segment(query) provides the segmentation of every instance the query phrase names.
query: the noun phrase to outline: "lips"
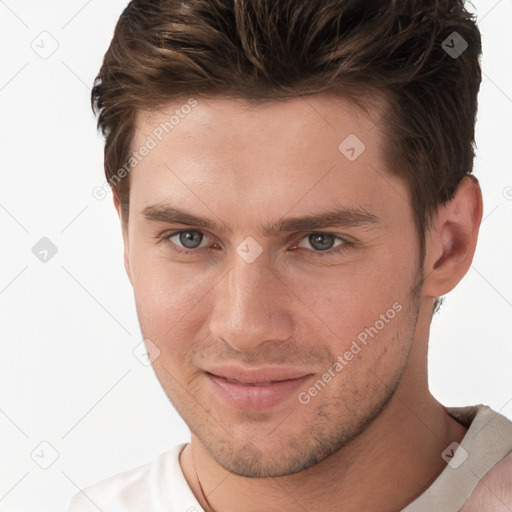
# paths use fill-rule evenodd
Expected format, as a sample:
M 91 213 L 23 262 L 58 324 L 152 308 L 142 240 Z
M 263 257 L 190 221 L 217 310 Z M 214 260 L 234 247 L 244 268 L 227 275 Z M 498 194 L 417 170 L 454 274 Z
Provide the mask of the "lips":
M 245 382 L 239 381 L 235 379 L 231 379 L 223 378 L 228 382 L 230 382 L 243 385 L 250 386 L 260 386 L 269 385 L 278 382 L 282 382 L 289 379 L 273 380 L 274 381 L 259 382 Z M 219 377 L 222 378 L 224 377 Z
M 231 381 L 242 384 L 266 384 L 288 380 L 297 379 L 309 374 L 306 371 L 294 368 L 272 367 L 250 368 L 245 368 L 234 366 L 209 367 L 206 372 L 225 379 Z
M 245 369 L 234 367 L 224 367 L 207 370 L 205 374 L 213 392 L 224 403 L 235 408 L 255 411 L 272 408 L 287 401 L 312 375 L 296 369 L 275 368 Z

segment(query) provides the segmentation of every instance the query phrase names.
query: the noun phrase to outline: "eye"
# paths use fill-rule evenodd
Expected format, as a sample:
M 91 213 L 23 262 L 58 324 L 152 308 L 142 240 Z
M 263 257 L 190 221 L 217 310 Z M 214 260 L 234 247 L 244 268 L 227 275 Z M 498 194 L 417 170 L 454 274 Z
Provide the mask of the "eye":
M 180 231 L 172 233 L 164 234 L 166 240 L 175 245 L 178 252 L 182 252 L 180 249 L 188 250 L 187 249 L 196 251 L 198 249 L 202 249 L 200 244 L 204 240 L 205 236 L 202 232 L 194 230 L 189 230 L 187 231 Z M 175 237 L 175 241 L 171 240 Z
M 337 253 L 348 249 L 352 244 L 351 242 L 333 234 L 322 232 L 318 232 L 309 234 L 302 238 L 298 246 L 303 248 L 304 246 L 299 245 L 304 241 L 312 247 L 312 252 L 321 256 L 325 253 L 330 254 Z M 336 245 L 336 239 L 338 242 Z M 310 248 L 306 247 L 306 250 Z

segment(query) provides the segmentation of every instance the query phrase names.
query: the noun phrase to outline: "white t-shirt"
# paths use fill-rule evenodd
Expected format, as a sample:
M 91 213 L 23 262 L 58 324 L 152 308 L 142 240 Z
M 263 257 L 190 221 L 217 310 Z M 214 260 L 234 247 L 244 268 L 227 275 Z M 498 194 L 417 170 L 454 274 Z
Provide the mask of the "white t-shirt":
M 401 511 L 404 512 L 512 512 L 512 422 L 486 405 L 479 405 L 446 409 L 452 417 L 469 428 L 460 445 L 443 452 L 448 464 L 426 491 Z M 69 505 L 67 512 L 163 512 L 204 512 L 187 483 L 179 463 L 179 455 L 186 443 L 175 446 L 143 466 L 115 475 L 87 488 L 76 494 Z

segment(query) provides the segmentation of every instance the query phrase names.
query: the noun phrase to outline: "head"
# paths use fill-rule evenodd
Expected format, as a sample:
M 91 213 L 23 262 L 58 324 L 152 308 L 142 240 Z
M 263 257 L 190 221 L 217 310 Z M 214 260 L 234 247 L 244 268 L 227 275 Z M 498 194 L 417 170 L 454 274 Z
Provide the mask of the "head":
M 247 477 L 289 474 L 311 466 L 349 442 L 379 414 L 392 397 L 406 369 L 420 316 L 429 322 L 440 297 L 454 287 L 470 266 L 481 212 L 481 199 L 472 173 L 477 96 L 481 80 L 479 31 L 461 1 L 223 0 L 165 1 L 133 0 L 121 15 L 91 96 L 105 138 L 105 170 L 121 220 L 125 242 L 125 265 L 134 289 L 141 331 L 161 352 L 153 364 L 163 388 L 192 431 L 221 465 Z M 210 373 L 229 364 L 250 368 L 277 367 L 306 376 L 301 400 L 287 399 L 270 408 L 251 410 L 225 404 L 211 389 Z M 446 51 L 446 39 L 451 45 L 468 43 L 457 58 Z M 309 392 L 327 371 L 327 387 Z

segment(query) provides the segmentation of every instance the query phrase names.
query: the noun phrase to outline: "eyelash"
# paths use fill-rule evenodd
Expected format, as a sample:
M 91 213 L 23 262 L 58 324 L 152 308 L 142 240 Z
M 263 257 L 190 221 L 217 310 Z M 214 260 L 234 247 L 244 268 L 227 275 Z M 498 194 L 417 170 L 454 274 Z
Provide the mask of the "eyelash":
M 316 257 L 321 257 L 338 255 L 348 250 L 356 244 L 346 239 L 335 234 L 321 231 L 314 231 L 300 238 L 299 242 L 311 235 L 316 234 L 321 234 L 333 236 L 334 238 L 343 242 L 341 245 L 324 251 L 317 251 L 306 249 L 305 250 L 311 253 Z M 200 254 L 205 250 L 209 248 L 205 247 L 198 249 L 182 249 L 169 239 L 172 237 L 184 233 L 190 232 L 199 233 L 206 236 L 204 233 L 198 230 L 191 230 L 181 230 L 161 233 L 158 237 L 159 240 L 169 246 L 171 250 L 179 254 L 186 255 L 193 254 Z

